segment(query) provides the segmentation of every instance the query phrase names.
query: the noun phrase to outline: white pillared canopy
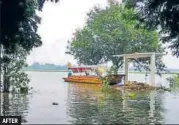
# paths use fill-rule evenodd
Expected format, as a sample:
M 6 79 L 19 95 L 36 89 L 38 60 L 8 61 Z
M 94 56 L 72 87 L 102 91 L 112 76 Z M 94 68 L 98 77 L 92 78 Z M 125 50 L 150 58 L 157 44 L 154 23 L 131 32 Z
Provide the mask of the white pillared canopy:
M 137 53 L 127 54 L 117 55 L 113 55 L 113 57 L 123 57 L 124 59 L 124 63 L 125 79 L 125 83 L 129 82 L 128 81 L 128 59 L 135 58 L 135 59 L 139 58 L 143 58 L 150 57 L 150 63 L 151 61 L 150 65 L 151 75 L 150 80 L 151 78 L 150 84 L 154 86 L 155 84 L 155 69 L 156 71 L 155 66 L 155 60 L 157 56 L 162 56 L 166 54 L 161 53 L 149 52 L 147 53 Z

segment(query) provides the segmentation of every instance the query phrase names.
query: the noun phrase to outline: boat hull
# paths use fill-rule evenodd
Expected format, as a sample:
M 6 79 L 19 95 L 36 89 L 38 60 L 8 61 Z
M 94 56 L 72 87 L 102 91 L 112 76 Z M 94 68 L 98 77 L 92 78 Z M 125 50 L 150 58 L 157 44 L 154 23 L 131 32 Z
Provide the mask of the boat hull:
M 71 77 L 63 78 L 65 82 L 69 82 L 80 83 L 86 83 L 97 84 L 101 84 L 102 83 L 100 79 L 98 77 L 94 76 L 69 76 Z
M 68 82 L 81 83 L 96 84 L 102 84 L 102 82 L 100 78 L 96 76 L 69 76 L 71 77 L 63 78 L 65 82 Z M 110 85 L 114 85 L 120 82 L 121 82 L 122 79 L 124 75 L 111 75 L 106 77 L 110 80 Z

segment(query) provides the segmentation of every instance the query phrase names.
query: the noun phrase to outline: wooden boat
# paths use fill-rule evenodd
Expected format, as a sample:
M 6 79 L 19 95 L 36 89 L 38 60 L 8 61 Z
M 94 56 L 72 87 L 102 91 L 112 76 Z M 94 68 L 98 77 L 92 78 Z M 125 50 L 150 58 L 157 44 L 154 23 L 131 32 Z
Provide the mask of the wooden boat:
M 65 82 L 83 83 L 96 84 L 102 84 L 102 82 L 99 76 L 95 75 L 71 75 L 73 76 L 69 76 L 65 78 L 63 78 Z M 91 72 L 94 71 L 95 71 L 95 67 L 70 67 L 69 70 L 72 70 L 73 74 L 78 73 L 82 73 L 86 72 L 90 70 Z M 114 85 L 122 81 L 122 78 L 126 75 L 120 74 L 116 75 L 110 75 L 106 76 L 110 81 L 110 85 Z

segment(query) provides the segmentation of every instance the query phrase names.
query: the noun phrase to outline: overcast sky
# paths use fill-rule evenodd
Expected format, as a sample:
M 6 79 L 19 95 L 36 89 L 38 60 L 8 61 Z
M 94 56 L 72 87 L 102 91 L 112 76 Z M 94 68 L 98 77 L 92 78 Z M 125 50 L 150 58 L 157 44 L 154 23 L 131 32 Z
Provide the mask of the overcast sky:
M 76 63 L 72 56 L 68 55 L 65 54 L 67 42 L 67 40 L 71 39 L 72 35 L 76 28 L 81 28 L 83 27 L 85 22 L 86 14 L 94 5 L 99 5 L 104 8 L 107 4 L 107 0 L 60 0 L 60 2 L 56 4 L 54 3 L 46 2 L 44 6 L 43 10 L 39 15 L 41 16 L 42 20 L 41 24 L 40 24 L 38 32 L 39 34 L 42 38 L 43 44 L 41 47 L 34 49 L 28 57 L 27 60 L 28 64 L 32 64 L 33 62 L 46 63 L 50 63 L 64 65 L 68 63 L 66 62 L 70 62 L 74 64 Z M 179 70 L 179 59 L 175 58 L 170 55 L 166 56 L 165 56 L 163 60 L 167 66 L 167 67 L 172 68 L 178 68 Z

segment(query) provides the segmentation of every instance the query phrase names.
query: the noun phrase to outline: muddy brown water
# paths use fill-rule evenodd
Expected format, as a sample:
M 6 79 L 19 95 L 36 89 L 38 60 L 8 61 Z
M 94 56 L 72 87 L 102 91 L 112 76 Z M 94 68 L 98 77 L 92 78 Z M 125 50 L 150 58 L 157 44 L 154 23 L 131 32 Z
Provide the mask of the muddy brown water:
M 65 83 L 62 78 L 67 74 L 63 72 L 27 72 L 31 80 L 30 85 L 34 88 L 32 93 L 28 95 L 18 95 L 4 94 L 0 96 L 4 97 L 1 100 L 2 106 L 1 104 L 2 114 L 5 115 L 21 115 L 23 123 L 34 124 L 101 124 L 106 123 L 113 124 L 117 123 L 122 124 L 145 124 L 156 123 L 175 124 L 179 123 L 179 117 L 178 119 L 179 109 L 179 92 L 175 91 L 170 92 L 158 91 L 135 92 L 119 91 L 114 91 L 107 93 L 102 93 L 100 90 L 100 86 L 96 85 L 86 84 L 79 84 Z M 133 80 L 137 80 L 142 82 L 146 80 L 143 74 L 130 74 L 129 79 Z M 156 81 L 157 83 L 168 84 L 165 78 L 169 77 L 166 75 L 161 78 L 157 76 Z M 129 96 L 130 93 L 135 94 L 135 97 L 131 98 Z M 53 102 L 57 102 L 59 105 L 52 105 Z

